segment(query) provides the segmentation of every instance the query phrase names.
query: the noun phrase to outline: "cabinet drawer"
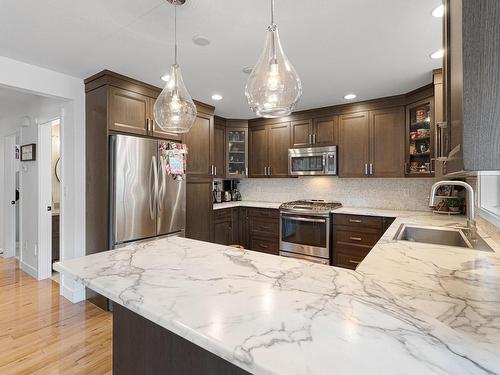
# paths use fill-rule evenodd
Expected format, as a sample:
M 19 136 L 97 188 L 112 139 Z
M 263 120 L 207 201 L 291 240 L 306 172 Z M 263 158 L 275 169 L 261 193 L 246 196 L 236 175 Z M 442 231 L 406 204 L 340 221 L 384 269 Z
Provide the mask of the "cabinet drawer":
M 334 225 L 343 225 L 361 228 L 374 228 L 382 230 L 383 224 L 383 218 L 371 216 L 354 215 L 334 214 Z
M 265 237 L 251 236 L 250 247 L 251 250 L 263 252 L 275 255 L 279 255 L 279 242 L 277 238 L 276 239 Z
M 233 217 L 232 216 L 232 210 L 231 208 L 228 208 L 224 209 L 213 210 L 214 216 L 214 220 L 222 220 Z
M 251 217 L 261 217 L 274 218 L 279 219 L 279 210 L 273 209 L 253 208 L 248 208 L 248 216 Z
M 361 262 L 364 258 L 364 256 L 360 256 L 358 255 L 340 252 L 337 252 L 334 257 L 335 261 L 335 266 L 345 268 L 351 269 L 355 270 L 356 268 Z
M 261 219 L 255 218 L 250 218 L 250 234 L 263 234 L 275 236 L 278 238 L 279 234 L 279 219 L 259 218 Z
M 354 231 L 338 230 L 334 232 L 334 239 L 335 243 L 341 242 L 342 243 L 347 243 L 357 245 L 374 246 L 380 238 L 380 233 L 367 233 L 359 231 Z

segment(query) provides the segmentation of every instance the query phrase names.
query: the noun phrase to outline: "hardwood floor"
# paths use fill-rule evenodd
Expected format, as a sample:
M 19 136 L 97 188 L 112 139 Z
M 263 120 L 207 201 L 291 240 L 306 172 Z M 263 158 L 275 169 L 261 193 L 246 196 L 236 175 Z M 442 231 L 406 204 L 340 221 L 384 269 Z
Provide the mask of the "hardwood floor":
M 112 373 L 112 315 L 87 302 L 73 304 L 59 295 L 59 285 L 51 280 L 38 281 L 20 270 L 16 260 L 0 258 L 0 374 L 108 374 Z

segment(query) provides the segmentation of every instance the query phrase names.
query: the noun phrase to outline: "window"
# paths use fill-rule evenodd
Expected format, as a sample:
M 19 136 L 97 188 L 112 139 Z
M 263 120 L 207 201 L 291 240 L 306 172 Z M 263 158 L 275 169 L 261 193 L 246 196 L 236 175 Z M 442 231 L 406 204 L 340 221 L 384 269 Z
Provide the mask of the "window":
M 479 214 L 484 218 L 500 228 L 500 172 L 479 172 L 478 179 L 478 191 L 479 193 L 478 198 Z

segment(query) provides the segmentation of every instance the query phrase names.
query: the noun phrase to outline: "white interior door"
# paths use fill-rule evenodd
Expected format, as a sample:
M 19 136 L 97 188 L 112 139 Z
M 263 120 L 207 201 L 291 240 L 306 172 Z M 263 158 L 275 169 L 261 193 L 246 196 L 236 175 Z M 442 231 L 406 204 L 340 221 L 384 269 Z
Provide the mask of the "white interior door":
M 38 143 L 37 147 L 38 175 L 39 188 L 38 205 L 38 279 L 44 279 L 51 276 L 52 268 L 52 179 L 51 156 L 52 143 L 51 134 L 51 122 L 38 126 Z
M 4 223 L 4 237 L 3 242 L 4 252 L 3 256 L 7 258 L 15 256 L 16 234 L 16 229 L 15 225 L 16 221 L 16 206 L 15 191 L 16 187 L 15 180 L 15 152 L 16 140 L 15 135 L 4 137 L 4 171 L 5 175 L 4 184 L 4 192 L 5 192 L 3 201 Z

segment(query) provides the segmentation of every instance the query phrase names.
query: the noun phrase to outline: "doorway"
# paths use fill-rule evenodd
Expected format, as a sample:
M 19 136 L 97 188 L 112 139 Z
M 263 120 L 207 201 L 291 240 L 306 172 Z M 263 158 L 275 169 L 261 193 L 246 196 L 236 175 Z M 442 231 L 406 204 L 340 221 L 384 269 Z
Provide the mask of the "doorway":
M 58 274 L 54 274 L 52 267 L 53 263 L 61 259 L 60 238 L 60 231 L 62 207 L 60 190 L 62 178 L 61 167 L 62 162 L 61 155 L 61 133 L 62 117 L 41 123 L 38 128 L 39 160 L 39 173 L 38 177 L 39 187 L 39 233 L 38 237 L 39 247 L 39 279 L 50 277 L 57 282 L 59 282 Z

